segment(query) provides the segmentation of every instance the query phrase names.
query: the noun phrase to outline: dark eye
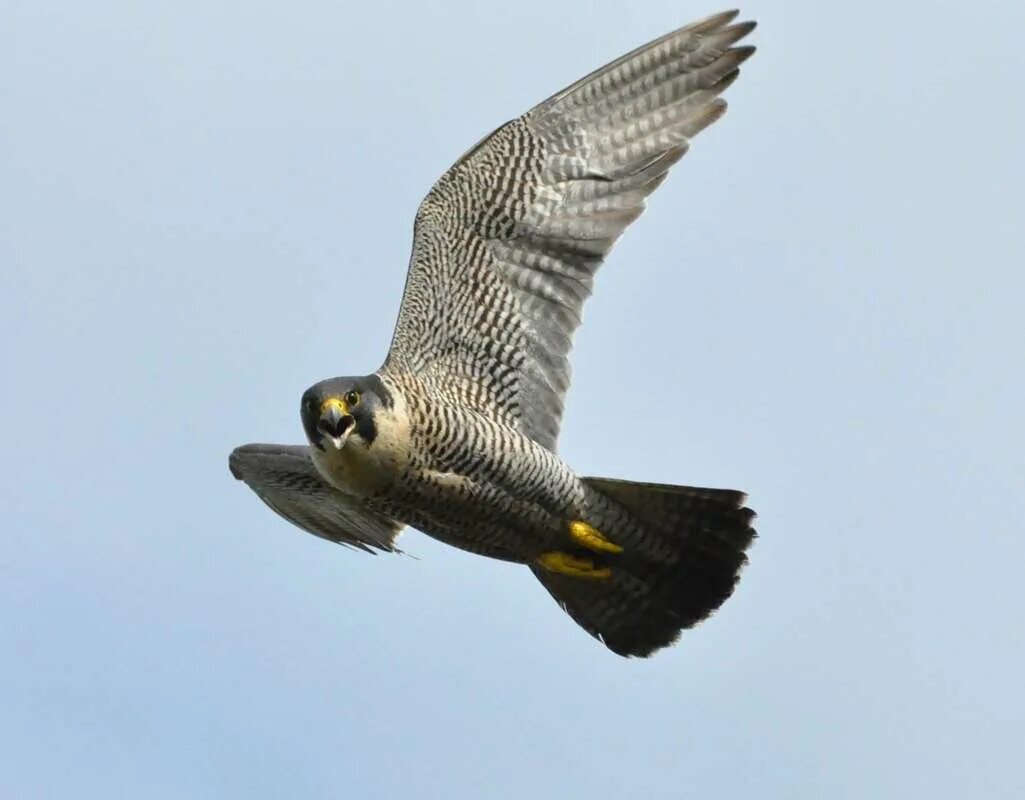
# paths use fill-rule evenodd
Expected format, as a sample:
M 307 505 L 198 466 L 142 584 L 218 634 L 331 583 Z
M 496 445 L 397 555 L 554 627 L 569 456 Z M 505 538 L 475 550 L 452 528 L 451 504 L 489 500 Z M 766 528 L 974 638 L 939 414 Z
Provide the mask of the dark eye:
M 347 393 L 344 398 L 346 405 L 352 408 L 358 405 L 360 401 L 360 392 L 353 390 Z

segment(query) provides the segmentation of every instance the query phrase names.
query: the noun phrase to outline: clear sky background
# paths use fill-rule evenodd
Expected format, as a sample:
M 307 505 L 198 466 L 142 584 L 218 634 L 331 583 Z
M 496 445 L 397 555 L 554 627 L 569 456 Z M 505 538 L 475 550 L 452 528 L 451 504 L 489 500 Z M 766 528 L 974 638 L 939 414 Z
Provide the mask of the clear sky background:
M 1025 795 L 1025 590 L 1023 586 L 1025 163 L 1025 6 L 1020 2 L 748 2 L 760 50 L 729 95 L 731 113 L 701 137 L 601 272 L 578 342 L 560 451 L 581 473 L 745 489 L 761 532 L 738 592 L 712 620 L 649 661 L 619 659 L 577 629 L 524 568 L 470 556 L 409 532 L 400 543 L 417 558 L 361 555 L 307 536 L 276 517 L 226 470 L 230 448 L 248 441 L 300 442 L 299 393 L 318 378 L 371 371 L 384 358 L 404 279 L 414 209 L 435 178 L 480 135 L 620 53 L 719 7 L 695 2 L 338 3 L 0 2 L 0 336 L 3 357 L 0 570 L 0 798 L 577 798 L 1019 798 Z

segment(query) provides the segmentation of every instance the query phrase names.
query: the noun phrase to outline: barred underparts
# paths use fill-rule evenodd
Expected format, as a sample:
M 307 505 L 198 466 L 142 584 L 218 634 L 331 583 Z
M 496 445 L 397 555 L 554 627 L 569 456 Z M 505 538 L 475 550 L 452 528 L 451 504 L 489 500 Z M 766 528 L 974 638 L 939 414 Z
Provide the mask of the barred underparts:
M 275 511 L 309 533 L 359 549 L 392 551 L 397 534 L 407 525 L 463 550 L 527 565 L 575 622 L 619 654 L 645 657 L 715 611 L 731 595 L 755 532 L 741 492 L 580 477 L 558 456 L 556 446 L 570 373 L 569 352 L 596 274 L 619 235 L 643 212 L 645 201 L 687 150 L 692 138 L 725 113 L 722 96 L 755 48 L 736 44 L 755 28 L 728 11 L 678 29 L 610 63 L 494 131 L 457 161 L 433 187 L 418 210 L 407 281 L 390 350 L 382 367 L 370 376 L 330 378 L 305 391 L 300 411 L 309 446 L 247 445 L 232 452 L 229 467 Z

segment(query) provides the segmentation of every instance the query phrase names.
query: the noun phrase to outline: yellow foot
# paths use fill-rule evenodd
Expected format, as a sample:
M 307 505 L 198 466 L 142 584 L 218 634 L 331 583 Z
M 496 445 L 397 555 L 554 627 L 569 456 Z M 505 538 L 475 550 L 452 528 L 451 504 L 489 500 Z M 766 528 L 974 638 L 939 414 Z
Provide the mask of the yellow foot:
M 595 552 L 619 553 L 623 552 L 623 548 L 611 542 L 599 531 L 584 521 L 574 521 L 569 524 L 569 531 L 572 538 L 581 546 Z
M 538 559 L 538 563 L 547 570 L 560 574 L 569 576 L 594 579 L 605 579 L 611 577 L 611 570 L 606 567 L 597 568 L 590 559 L 575 557 L 567 553 L 559 551 L 553 551 L 542 554 Z

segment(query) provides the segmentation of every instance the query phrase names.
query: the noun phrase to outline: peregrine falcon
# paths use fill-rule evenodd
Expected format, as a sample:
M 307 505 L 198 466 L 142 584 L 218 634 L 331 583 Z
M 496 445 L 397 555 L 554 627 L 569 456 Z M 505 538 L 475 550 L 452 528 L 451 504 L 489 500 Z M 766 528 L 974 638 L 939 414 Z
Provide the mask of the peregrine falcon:
M 642 213 L 647 199 L 687 151 L 692 138 L 722 116 L 727 106 L 721 96 L 755 48 L 736 44 L 756 27 L 730 11 L 692 23 L 640 47 L 578 81 L 491 133 L 462 156 L 433 186 L 416 214 L 411 260 L 396 327 L 384 365 L 371 375 L 324 379 L 304 392 L 299 410 L 308 446 L 245 444 L 230 455 L 230 470 L 277 513 L 311 534 L 367 551 L 392 551 L 399 531 L 407 525 L 465 551 L 526 565 L 576 623 L 620 655 L 645 657 L 677 640 L 679 633 L 711 615 L 732 593 L 755 534 L 743 492 L 578 476 L 557 454 L 556 444 L 570 373 L 570 344 L 598 269 L 618 237 Z

